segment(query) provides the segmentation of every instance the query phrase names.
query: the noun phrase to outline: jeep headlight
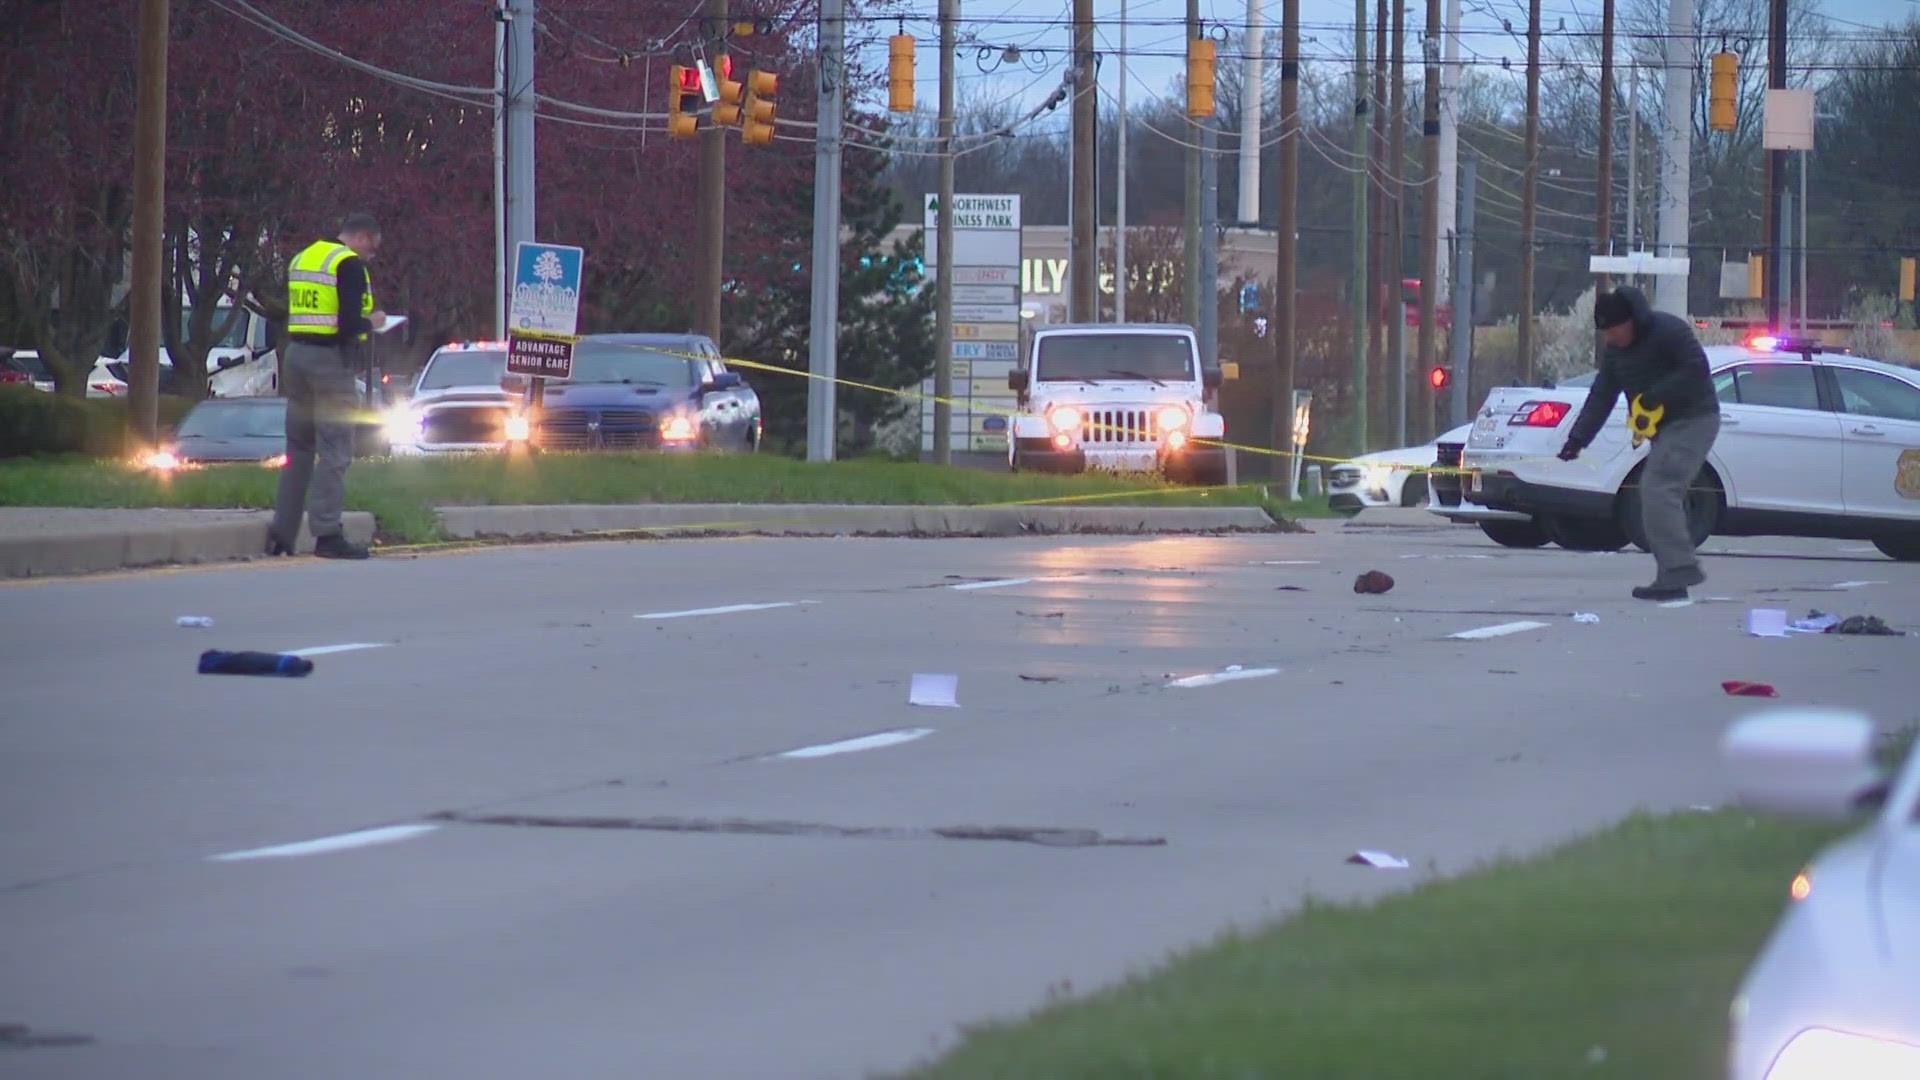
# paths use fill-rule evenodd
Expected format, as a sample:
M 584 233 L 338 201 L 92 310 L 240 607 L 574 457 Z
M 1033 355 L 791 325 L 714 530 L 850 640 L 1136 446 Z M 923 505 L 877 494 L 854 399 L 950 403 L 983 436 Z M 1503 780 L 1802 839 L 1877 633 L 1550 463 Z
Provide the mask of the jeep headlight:
M 421 434 L 424 416 L 409 408 L 402 406 L 391 409 L 384 414 L 383 423 L 384 434 L 389 443 L 404 444 L 411 444 L 417 441 Z
M 1079 409 L 1071 406 L 1064 406 L 1049 410 L 1048 419 L 1051 427 L 1058 433 L 1069 433 L 1079 429 L 1084 421 L 1083 415 Z
M 1156 415 L 1156 422 L 1158 430 L 1165 432 L 1185 431 L 1192 417 L 1184 406 L 1171 405 L 1160 409 Z

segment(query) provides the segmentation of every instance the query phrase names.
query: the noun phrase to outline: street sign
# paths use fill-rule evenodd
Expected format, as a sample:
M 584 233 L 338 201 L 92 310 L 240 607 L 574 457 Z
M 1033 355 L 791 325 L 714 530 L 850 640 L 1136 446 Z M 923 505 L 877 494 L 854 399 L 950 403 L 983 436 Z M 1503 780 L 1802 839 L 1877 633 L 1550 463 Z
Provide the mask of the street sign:
M 570 378 L 577 325 L 584 251 L 580 247 L 522 242 L 518 244 L 508 322 L 509 345 L 506 370 L 512 374 L 561 379 Z

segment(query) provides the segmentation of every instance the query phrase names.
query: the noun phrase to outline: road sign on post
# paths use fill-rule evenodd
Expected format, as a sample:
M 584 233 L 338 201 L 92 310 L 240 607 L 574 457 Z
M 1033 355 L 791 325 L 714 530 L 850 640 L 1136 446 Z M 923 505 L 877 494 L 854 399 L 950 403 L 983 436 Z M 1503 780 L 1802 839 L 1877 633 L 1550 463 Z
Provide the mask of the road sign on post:
M 569 246 L 521 242 L 517 248 L 512 296 L 509 310 L 507 372 L 539 378 L 569 379 L 571 375 L 573 347 L 576 335 L 584 249 Z

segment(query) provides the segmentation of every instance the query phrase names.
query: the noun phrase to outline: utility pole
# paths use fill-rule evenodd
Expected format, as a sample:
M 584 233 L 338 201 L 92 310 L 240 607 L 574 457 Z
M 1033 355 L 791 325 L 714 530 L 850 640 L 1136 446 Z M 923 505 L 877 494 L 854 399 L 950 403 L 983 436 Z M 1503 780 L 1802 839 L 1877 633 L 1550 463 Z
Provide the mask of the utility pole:
M 1783 262 L 1782 207 L 1788 184 L 1786 172 L 1786 151 L 1769 148 L 1766 152 L 1768 185 L 1767 213 L 1763 226 L 1768 247 L 1767 267 L 1779 267 Z M 1769 64 L 1769 89 L 1779 90 L 1787 88 L 1787 0 L 1770 0 L 1768 48 Z M 1766 297 L 1766 314 L 1770 330 L 1776 334 L 1782 332 L 1781 308 L 1784 290 L 1768 290 Z
M 1600 111 L 1599 118 L 1598 177 L 1595 214 L 1595 255 L 1608 255 L 1611 232 L 1611 185 L 1613 148 L 1614 96 L 1613 63 L 1615 19 L 1615 0 L 1603 0 L 1601 56 L 1599 83 Z M 1596 369 L 1604 354 L 1604 341 L 1596 330 L 1594 337 L 1594 357 Z M 1610 287 L 1610 277 L 1604 273 L 1595 276 L 1596 297 Z
M 1387 259 L 1391 270 L 1387 283 L 1391 305 L 1388 351 L 1394 358 L 1394 377 L 1390 398 L 1396 446 L 1407 446 L 1407 392 L 1408 372 L 1402 280 L 1404 276 L 1405 187 L 1403 183 L 1406 121 L 1404 63 L 1406 0 L 1392 0 L 1392 41 L 1389 164 L 1387 180 L 1391 194 L 1390 230 Z
M 1638 67 L 1636 61 L 1630 65 L 1628 154 L 1627 198 L 1626 207 L 1626 237 L 1628 254 L 1638 250 L 1638 188 L 1639 140 L 1640 118 L 1638 111 Z
M 495 298 L 494 341 L 506 341 L 510 301 L 509 247 L 507 241 L 507 115 L 511 75 L 508 63 L 508 28 L 510 17 L 507 0 L 498 0 L 495 13 L 494 80 L 494 158 L 493 162 L 495 250 Z
M 1385 414 L 1388 365 L 1384 362 L 1385 354 L 1387 280 L 1385 240 L 1389 196 L 1385 190 L 1386 160 L 1387 76 L 1389 0 L 1376 0 L 1375 8 L 1372 83 L 1370 102 L 1372 133 L 1368 166 L 1370 171 L 1369 260 L 1370 281 L 1367 297 L 1369 320 L 1369 352 L 1374 361 L 1370 368 L 1369 402 L 1374 415 L 1370 419 L 1370 430 L 1383 430 L 1391 425 L 1391 418 Z M 1377 428 L 1372 420 L 1382 421 Z
M 1098 322 L 1098 217 L 1096 199 L 1097 164 L 1095 160 L 1097 128 L 1096 104 L 1097 78 L 1094 62 L 1093 0 L 1073 0 L 1076 77 L 1072 117 L 1072 151 L 1074 162 L 1070 195 L 1073 205 L 1070 244 L 1070 320 L 1074 322 Z
M 1218 261 L 1218 179 L 1217 126 L 1214 117 L 1202 118 L 1202 193 L 1200 278 L 1202 285 L 1200 319 L 1197 327 L 1202 363 L 1210 368 L 1217 363 L 1218 353 L 1219 280 Z
M 1263 108 L 1263 12 L 1260 0 L 1248 0 L 1243 43 L 1244 86 L 1242 97 L 1238 183 L 1239 187 L 1237 220 L 1244 225 L 1258 225 L 1260 213 L 1260 149 Z
M 1529 0 L 1525 137 L 1526 164 L 1523 176 L 1521 231 L 1521 308 L 1518 324 L 1518 346 L 1521 384 L 1531 386 L 1534 381 L 1534 338 L 1536 257 L 1535 248 L 1537 205 L 1541 0 Z
M 807 456 L 809 461 L 831 461 L 835 458 L 837 439 L 837 316 L 839 281 L 841 142 L 844 113 L 845 0 L 822 0 L 819 29 L 820 102 L 816 143 L 812 282 L 807 425 Z
M 1477 195 L 1477 160 L 1470 154 L 1462 163 L 1455 249 L 1456 264 L 1452 278 L 1453 295 L 1451 408 L 1449 426 L 1465 424 L 1470 416 L 1471 362 L 1473 327 L 1474 230 L 1475 206 Z
M 137 66 L 133 243 L 129 303 L 131 363 L 129 401 L 133 426 L 143 445 L 153 446 L 158 440 L 158 356 L 161 334 L 162 225 L 166 155 L 169 12 L 168 0 L 140 0 Z
M 1424 195 L 1420 255 L 1420 318 L 1417 337 L 1419 367 L 1423 368 L 1435 358 L 1439 248 L 1442 191 L 1451 189 L 1441 168 L 1441 70 L 1439 65 L 1441 45 L 1440 0 L 1426 0 L 1426 23 L 1423 47 L 1425 74 L 1423 93 L 1423 161 Z M 1424 439 L 1433 423 L 1435 395 L 1429 379 L 1419 379 L 1421 408 L 1411 439 Z
M 1459 82 L 1464 69 L 1460 62 L 1460 30 L 1462 19 L 1461 0 L 1446 0 L 1444 33 L 1435 27 L 1430 40 L 1443 41 L 1444 61 L 1440 68 L 1440 83 L 1436 97 L 1439 104 L 1439 148 L 1438 171 L 1439 226 L 1433 242 L 1437 271 L 1440 276 L 1437 296 L 1448 295 L 1447 277 L 1450 273 L 1450 260 L 1444 253 L 1454 233 L 1457 206 L 1458 154 L 1458 126 L 1457 105 Z
M 721 334 L 721 296 L 723 276 L 725 164 L 725 129 L 709 122 L 701 133 L 701 156 L 696 211 L 699 255 L 697 265 L 695 324 L 697 331 L 719 342 Z M 728 0 L 703 0 L 705 25 L 702 39 L 723 41 L 728 11 Z
M 1183 261 L 1183 321 L 1197 328 L 1201 309 L 1200 300 L 1202 291 L 1200 282 L 1202 174 L 1201 160 L 1202 152 L 1190 124 L 1183 129 L 1186 133 L 1185 162 L 1186 168 Z M 1200 0 L 1187 0 L 1186 17 L 1186 31 L 1189 41 L 1198 40 L 1202 32 L 1200 20 Z
M 1127 252 L 1127 174 L 1129 165 L 1127 93 L 1128 73 L 1127 42 L 1128 0 L 1121 0 L 1120 7 L 1118 73 L 1118 139 L 1116 168 L 1115 287 L 1115 323 L 1127 322 L 1126 306 L 1129 284 Z
M 955 118 L 954 68 L 959 0 L 939 0 L 940 64 L 937 132 L 940 157 L 938 187 L 936 283 L 936 352 L 934 424 L 934 462 L 947 466 L 952 460 L 953 273 L 954 251 L 953 204 L 955 197 L 953 142 Z
M 1695 36 L 1693 0 L 1671 0 L 1665 59 L 1666 73 L 1665 97 L 1666 115 L 1658 242 L 1663 256 L 1684 258 L 1689 256 L 1690 171 L 1693 50 Z M 1683 318 L 1687 317 L 1689 274 L 1666 274 L 1657 276 L 1655 307 Z
M 1289 456 L 1275 460 L 1283 482 L 1291 475 L 1294 449 L 1292 428 L 1295 369 L 1297 258 L 1297 205 L 1300 137 L 1299 98 L 1300 0 L 1282 0 L 1282 60 L 1280 78 L 1280 122 L 1281 128 L 1277 222 L 1274 319 L 1272 330 L 1275 361 L 1270 420 L 1273 450 Z
M 1353 159 L 1363 164 L 1353 175 L 1353 264 L 1350 288 L 1353 308 L 1352 377 L 1354 453 L 1365 453 L 1368 448 L 1368 330 L 1371 323 L 1368 268 L 1369 194 L 1371 171 L 1367 164 L 1369 132 L 1368 118 L 1367 35 L 1367 0 L 1355 0 L 1354 109 L 1351 142 Z

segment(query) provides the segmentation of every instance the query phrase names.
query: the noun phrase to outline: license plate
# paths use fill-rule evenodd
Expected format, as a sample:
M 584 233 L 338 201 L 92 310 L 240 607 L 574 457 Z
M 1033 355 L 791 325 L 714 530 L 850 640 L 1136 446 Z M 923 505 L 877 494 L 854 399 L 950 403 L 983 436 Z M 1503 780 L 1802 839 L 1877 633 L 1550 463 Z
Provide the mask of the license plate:
M 1492 416 L 1483 416 L 1477 419 L 1471 433 L 1477 436 L 1491 436 L 1496 430 L 1496 418 Z

